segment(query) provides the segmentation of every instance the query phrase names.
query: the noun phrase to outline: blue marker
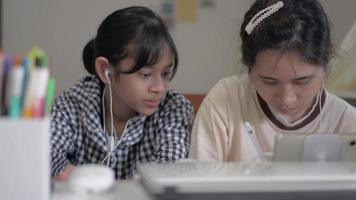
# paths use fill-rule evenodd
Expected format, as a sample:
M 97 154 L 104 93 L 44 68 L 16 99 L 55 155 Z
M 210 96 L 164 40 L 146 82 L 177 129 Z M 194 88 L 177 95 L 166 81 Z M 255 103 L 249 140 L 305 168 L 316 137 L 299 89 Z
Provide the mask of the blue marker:
M 9 117 L 15 119 L 20 117 L 21 113 L 21 103 L 22 99 L 21 99 L 23 88 L 22 90 L 25 72 L 24 68 L 22 65 L 22 59 L 20 56 L 16 56 L 14 60 L 14 65 L 11 72 L 10 81 L 10 94 L 9 99 L 10 97 L 9 114 L 8 112 Z

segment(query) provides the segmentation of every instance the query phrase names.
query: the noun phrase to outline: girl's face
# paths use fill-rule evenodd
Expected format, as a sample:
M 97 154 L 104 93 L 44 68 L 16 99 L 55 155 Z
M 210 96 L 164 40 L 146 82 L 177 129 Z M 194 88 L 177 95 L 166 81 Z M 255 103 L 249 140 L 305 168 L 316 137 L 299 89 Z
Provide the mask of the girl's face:
M 303 117 L 309 110 L 314 102 L 316 96 L 323 86 L 326 76 L 325 70 L 322 66 L 309 64 L 302 61 L 295 52 L 283 52 L 276 50 L 265 50 L 258 53 L 256 57 L 256 61 L 250 73 L 250 79 L 254 85 L 258 93 L 267 103 L 272 109 L 285 116 L 289 122 L 294 122 Z
M 112 82 L 113 102 L 113 106 L 114 114 L 121 116 L 132 116 L 137 112 L 146 116 L 153 114 L 160 102 L 164 97 L 169 85 L 173 67 L 171 51 L 166 45 L 164 48 L 158 62 L 151 66 L 145 66 L 135 73 L 129 74 L 122 74 L 117 75 Z M 121 71 L 129 71 L 134 66 L 135 62 L 134 58 L 128 57 L 120 62 L 120 67 Z

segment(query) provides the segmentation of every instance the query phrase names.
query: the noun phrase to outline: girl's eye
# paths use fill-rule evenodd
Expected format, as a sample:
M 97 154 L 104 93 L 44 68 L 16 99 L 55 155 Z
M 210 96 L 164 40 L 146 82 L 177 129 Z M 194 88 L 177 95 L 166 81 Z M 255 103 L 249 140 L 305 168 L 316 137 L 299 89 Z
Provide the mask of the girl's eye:
M 277 81 L 273 80 L 263 80 L 264 83 L 268 85 L 274 85 L 278 83 Z
M 163 72 L 162 77 L 169 80 L 171 78 L 172 72 L 170 71 L 165 71 L 167 72 Z
M 139 73 L 139 76 L 144 79 L 146 79 L 150 78 L 151 74 L 152 73 L 141 73 L 143 72 Z
M 294 83 L 297 85 L 304 85 L 308 83 L 309 83 L 310 79 L 300 79 L 302 80 L 298 80 Z

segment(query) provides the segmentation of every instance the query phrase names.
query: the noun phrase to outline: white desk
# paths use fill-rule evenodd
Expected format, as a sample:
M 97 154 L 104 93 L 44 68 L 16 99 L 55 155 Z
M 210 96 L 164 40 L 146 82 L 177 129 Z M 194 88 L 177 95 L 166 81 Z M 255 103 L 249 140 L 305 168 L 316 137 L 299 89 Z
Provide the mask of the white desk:
M 61 182 L 55 183 L 54 187 L 54 191 L 53 191 L 51 196 L 51 200 L 115 200 L 119 199 L 130 200 L 152 200 L 144 190 L 138 180 L 119 180 L 115 186 L 112 190 L 106 193 L 100 194 L 94 194 L 92 193 L 87 195 L 83 194 L 76 194 L 72 192 L 67 182 Z

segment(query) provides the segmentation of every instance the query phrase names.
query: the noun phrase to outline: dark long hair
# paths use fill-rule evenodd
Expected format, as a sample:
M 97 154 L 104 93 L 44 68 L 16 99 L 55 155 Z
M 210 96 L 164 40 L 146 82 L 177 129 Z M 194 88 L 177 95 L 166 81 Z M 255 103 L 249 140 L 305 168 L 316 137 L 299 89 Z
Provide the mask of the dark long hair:
M 279 10 L 261 21 L 253 30 L 250 35 L 246 33 L 245 28 L 254 15 L 263 9 L 279 1 L 275 0 L 256 0 L 244 17 L 240 32 L 240 36 L 242 40 L 241 50 L 243 63 L 247 66 L 250 72 L 255 62 L 256 55 L 262 50 L 269 49 L 296 52 L 302 60 L 308 63 L 322 66 L 326 72 L 330 71 L 327 69 L 333 50 L 333 46 L 330 37 L 330 30 L 328 18 L 322 6 L 318 0 L 283 0 L 284 6 Z
M 121 73 L 133 73 L 141 69 L 142 67 L 155 64 L 159 59 L 162 52 L 162 48 L 166 44 L 172 53 L 173 65 L 173 75 L 175 74 L 178 64 L 178 54 L 173 40 L 161 18 L 151 10 L 145 7 L 135 6 L 118 10 L 109 15 L 101 24 L 98 29 L 96 37 L 87 43 L 82 53 L 85 69 L 91 74 L 96 74 L 95 65 L 95 59 L 100 56 L 106 57 L 111 65 L 117 67 L 121 60 L 130 56 L 134 58 L 136 62 L 132 69 L 124 72 L 119 70 L 115 70 Z

